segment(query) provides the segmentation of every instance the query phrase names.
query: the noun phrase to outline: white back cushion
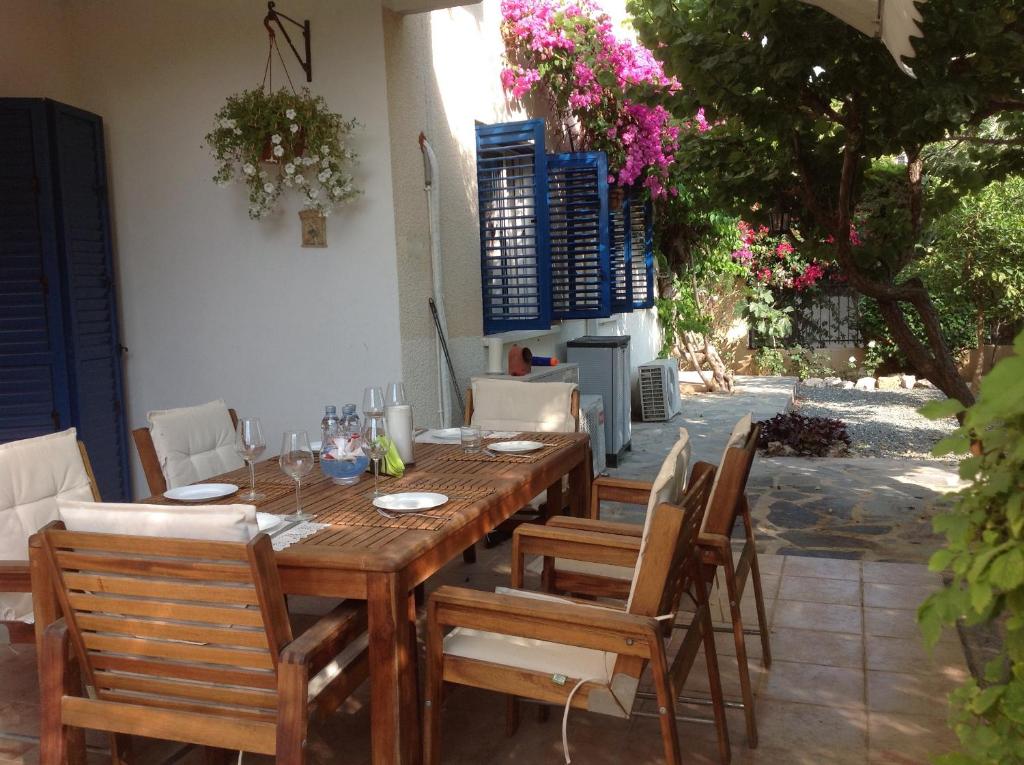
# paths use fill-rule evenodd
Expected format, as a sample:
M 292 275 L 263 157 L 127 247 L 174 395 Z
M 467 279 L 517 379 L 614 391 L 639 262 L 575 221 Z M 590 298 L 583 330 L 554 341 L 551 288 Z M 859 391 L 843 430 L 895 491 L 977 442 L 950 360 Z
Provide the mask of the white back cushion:
M 187 485 L 244 466 L 244 462 L 235 450 L 235 435 L 228 408 L 222 399 L 201 405 L 176 409 L 150 412 L 148 416 L 153 443 L 168 489 Z
M 668 453 L 652 485 L 642 534 L 640 550 L 634 570 L 626 610 L 630 609 L 639 573 L 645 554 L 655 509 L 661 502 L 677 503 L 681 497 L 682 491 L 681 487 L 685 482 L 691 451 L 688 434 L 685 428 L 680 428 L 679 437 Z
M 104 503 L 62 500 L 58 502 L 60 517 L 70 531 L 186 539 L 247 542 L 258 533 L 255 506 L 245 504 L 173 506 L 138 504 Z
M 705 514 L 702 523 L 700 531 L 704 533 L 709 518 L 710 510 L 714 505 L 715 496 L 718 486 L 726 456 L 730 448 L 743 447 L 752 426 L 752 413 L 748 413 L 737 422 L 732 431 L 726 445 L 716 471 Z
M 30 536 L 47 523 L 58 518 L 57 498 L 92 499 L 92 486 L 78 447 L 76 429 L 61 432 L 0 445 L 0 560 L 28 561 L 27 543 Z M 0 594 L 0 621 L 32 621 L 31 595 L 24 593 Z
M 531 383 L 522 381 L 495 379 L 475 379 L 472 383 L 473 406 L 472 425 L 488 430 L 506 430 L 548 432 L 575 432 L 577 424 L 571 410 L 571 396 L 577 386 L 573 383 L 550 382 L 546 383 Z

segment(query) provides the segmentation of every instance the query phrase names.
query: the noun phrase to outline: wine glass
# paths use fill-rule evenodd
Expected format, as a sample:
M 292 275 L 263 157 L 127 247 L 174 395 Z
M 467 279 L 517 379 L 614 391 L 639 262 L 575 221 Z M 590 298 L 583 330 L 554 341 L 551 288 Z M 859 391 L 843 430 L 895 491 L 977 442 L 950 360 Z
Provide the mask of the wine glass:
M 235 450 L 248 466 L 250 471 L 250 490 L 241 495 L 241 499 L 250 502 L 255 502 L 265 498 L 265 494 L 256 491 L 255 478 L 255 461 L 262 455 L 266 448 L 266 443 L 259 418 L 239 418 L 236 429 Z
M 362 409 L 365 415 L 378 414 L 382 414 L 385 407 L 383 391 L 379 386 L 369 386 L 364 389 L 363 405 Z
M 364 424 L 361 434 L 361 447 L 364 453 L 374 462 L 374 497 L 381 496 L 378 486 L 379 476 L 379 464 L 385 453 L 386 447 L 386 428 L 385 419 L 382 413 L 375 413 L 365 412 Z
M 393 382 L 388 385 L 387 393 L 385 401 L 386 407 L 399 406 L 407 404 L 403 383 L 400 381 L 398 382 Z
M 279 458 L 279 464 L 282 471 L 296 482 L 296 512 L 290 516 L 293 520 L 299 521 L 310 520 L 312 516 L 303 512 L 301 505 L 301 483 L 302 477 L 309 474 L 313 468 L 313 455 L 308 436 L 306 431 L 286 431 L 283 436 L 281 451 Z

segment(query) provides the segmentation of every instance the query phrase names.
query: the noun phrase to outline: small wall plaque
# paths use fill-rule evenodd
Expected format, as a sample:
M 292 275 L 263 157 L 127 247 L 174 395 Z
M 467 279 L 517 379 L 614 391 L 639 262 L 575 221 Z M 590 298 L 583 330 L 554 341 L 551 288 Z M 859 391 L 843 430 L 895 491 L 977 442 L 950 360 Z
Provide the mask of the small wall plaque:
M 299 212 L 302 231 L 302 247 L 318 247 L 323 248 L 327 246 L 326 237 L 326 218 L 323 214 L 316 210 L 303 210 Z

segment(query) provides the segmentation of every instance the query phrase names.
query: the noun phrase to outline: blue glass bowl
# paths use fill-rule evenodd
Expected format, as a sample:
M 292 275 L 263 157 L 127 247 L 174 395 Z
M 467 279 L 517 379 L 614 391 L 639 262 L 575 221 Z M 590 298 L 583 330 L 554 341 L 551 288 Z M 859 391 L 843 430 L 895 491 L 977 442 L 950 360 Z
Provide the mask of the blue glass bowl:
M 369 458 L 365 456 L 359 456 L 353 461 L 321 459 L 319 463 L 322 472 L 336 484 L 343 485 L 349 485 L 357 483 L 361 474 L 366 471 L 369 464 Z

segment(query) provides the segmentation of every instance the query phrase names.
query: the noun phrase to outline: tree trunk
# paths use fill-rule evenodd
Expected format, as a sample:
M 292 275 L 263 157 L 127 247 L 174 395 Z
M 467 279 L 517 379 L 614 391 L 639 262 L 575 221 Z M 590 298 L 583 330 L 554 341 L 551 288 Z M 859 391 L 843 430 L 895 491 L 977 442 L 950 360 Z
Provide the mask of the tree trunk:
M 970 388 L 960 375 L 952 355 L 941 333 L 938 314 L 926 293 L 922 297 L 917 295 L 912 303 L 923 323 L 928 339 L 927 347 L 916 338 L 905 317 L 903 308 L 897 300 L 878 300 L 879 309 L 889 328 L 897 345 L 917 371 L 949 397 L 957 400 L 969 407 L 975 400 Z
M 712 368 L 713 373 L 716 384 L 720 390 L 724 390 L 730 393 L 733 392 L 733 375 L 732 371 L 728 369 L 709 337 L 703 335 L 705 357 Z
M 705 387 L 708 392 L 713 392 L 717 390 L 717 385 L 716 381 L 707 377 L 696 356 L 695 344 L 694 334 L 688 331 L 683 333 L 681 338 L 687 355 L 690 360 L 693 367 L 700 377 Z
M 976 318 L 976 339 L 977 351 L 971 377 L 971 387 L 972 393 L 977 394 L 980 386 L 980 380 L 984 373 L 985 359 L 984 349 L 985 341 L 985 315 L 983 310 L 978 310 Z

